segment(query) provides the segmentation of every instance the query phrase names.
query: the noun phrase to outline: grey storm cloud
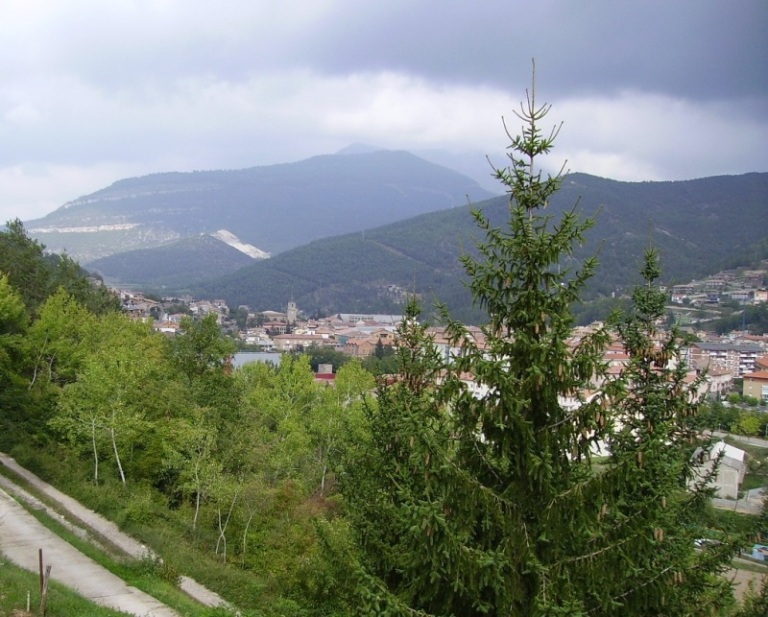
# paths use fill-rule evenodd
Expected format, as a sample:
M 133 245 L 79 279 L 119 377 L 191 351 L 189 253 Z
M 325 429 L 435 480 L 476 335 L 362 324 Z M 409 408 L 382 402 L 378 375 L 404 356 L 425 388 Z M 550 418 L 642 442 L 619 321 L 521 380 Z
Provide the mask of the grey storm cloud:
M 554 106 L 553 117 L 566 123 L 557 149 L 573 170 L 622 179 L 668 179 L 765 170 L 768 166 L 768 7 L 765 0 L 600 0 L 523 2 L 515 0 L 385 0 L 377 3 L 348 0 L 184 0 L 61 0 L 9 0 L 0 27 L 0 131 L 0 216 L 29 219 L 122 177 L 158 171 L 246 167 L 297 160 L 360 142 L 422 153 L 467 173 L 486 172 L 485 154 L 503 153 L 505 143 L 499 117 L 509 116 L 531 82 L 531 62 L 535 57 L 537 92 Z
M 321 69 L 338 72 L 377 69 L 396 69 L 442 80 L 493 84 L 502 88 L 509 85 L 510 78 L 526 80 L 527 60 L 534 56 L 547 74 L 542 76 L 551 92 L 558 94 L 574 90 L 609 92 L 627 88 L 656 91 L 692 98 L 717 98 L 765 96 L 768 86 L 768 6 L 763 2 L 666 1 L 628 2 L 553 2 L 521 3 L 494 1 L 472 3 L 450 2 L 398 3 L 394 11 L 385 3 L 378 4 L 379 10 L 369 11 L 367 6 L 350 14 L 335 14 L 311 35 L 309 47 L 313 54 L 308 60 Z
M 5 68 L 17 74 L 40 66 L 63 72 L 72 72 L 110 87 L 212 74 L 236 81 L 258 72 L 302 68 L 330 75 L 354 72 L 398 71 L 436 81 L 494 85 L 502 89 L 528 78 L 528 61 L 534 57 L 546 73 L 540 76 L 553 95 L 571 92 L 610 92 L 630 88 L 696 99 L 764 97 L 768 91 L 768 5 L 762 0 L 597 1 L 524 3 L 507 0 L 460 1 L 310 2 L 297 0 L 280 3 L 226 2 L 218 6 L 208 3 L 137 2 L 93 3 L 76 2 L 41 19 L 43 25 L 15 28 L 16 60 Z

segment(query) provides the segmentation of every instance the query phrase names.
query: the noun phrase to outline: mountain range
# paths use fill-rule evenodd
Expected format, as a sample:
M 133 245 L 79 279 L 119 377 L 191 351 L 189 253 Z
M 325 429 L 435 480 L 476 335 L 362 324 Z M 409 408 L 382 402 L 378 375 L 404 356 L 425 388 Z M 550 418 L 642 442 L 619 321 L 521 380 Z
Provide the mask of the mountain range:
M 653 244 L 661 254 L 664 281 L 672 284 L 713 273 L 727 265 L 768 257 L 768 172 L 670 182 L 622 182 L 576 173 L 565 177 L 561 188 L 551 199 L 547 210 L 555 223 L 563 212 L 574 208 L 582 215 L 596 219 L 583 244 L 562 267 L 571 266 L 596 253 L 599 265 L 585 299 L 622 295 L 640 280 L 639 269 L 645 249 Z M 422 215 L 366 231 L 317 241 L 243 268 L 230 275 L 189 288 L 197 296 L 225 298 L 230 306 L 246 305 L 258 310 L 283 306 L 292 297 L 304 310 L 385 312 L 394 311 L 401 300 L 392 290 L 403 289 L 422 295 L 428 305 L 435 299 L 446 302 L 457 317 L 473 322 L 483 317 L 472 308 L 458 256 L 472 251 L 480 236 L 471 214 L 472 208 L 480 209 L 495 227 L 503 227 L 507 219 L 508 197 L 501 196 L 474 204 Z
M 42 219 L 25 223 L 30 234 L 54 250 L 64 250 L 109 280 L 159 291 L 225 299 L 230 306 L 246 305 L 255 310 L 280 309 L 292 298 L 307 312 L 397 312 L 405 290 L 444 301 L 466 319 L 475 318 L 458 259 L 462 252 L 472 252 L 479 237 L 470 209 L 480 208 L 495 226 L 505 225 L 508 197 L 493 197 L 469 178 L 406 153 L 354 147 L 336 155 L 316 157 L 298 163 L 232 171 L 157 174 L 124 180 L 67 204 Z M 554 220 L 573 207 L 584 216 L 595 216 L 595 224 L 567 267 L 596 252 L 601 264 L 588 292 L 588 299 L 623 294 L 638 278 L 638 266 L 645 248 L 651 244 L 660 249 L 666 282 L 682 282 L 714 272 L 725 264 L 749 255 L 763 255 L 768 238 L 768 173 L 755 173 L 670 182 L 622 182 L 576 173 L 566 176 L 547 208 Z
M 54 252 L 64 251 L 83 264 L 130 250 L 156 248 L 184 238 L 223 231 L 244 245 L 250 245 L 265 253 L 276 254 L 321 238 L 374 227 L 421 214 L 492 196 L 474 181 L 458 173 L 402 151 L 363 151 L 353 149 L 334 155 L 317 156 L 300 162 L 236 170 L 163 173 L 121 180 L 101 190 L 69 202 L 43 218 L 25 222 L 28 232 Z

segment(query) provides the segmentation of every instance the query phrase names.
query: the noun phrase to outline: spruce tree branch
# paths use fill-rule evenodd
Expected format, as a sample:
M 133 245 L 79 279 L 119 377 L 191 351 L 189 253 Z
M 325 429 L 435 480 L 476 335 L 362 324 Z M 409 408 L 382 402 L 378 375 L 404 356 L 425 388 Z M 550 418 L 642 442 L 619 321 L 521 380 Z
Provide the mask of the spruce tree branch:
M 646 580 L 641 584 L 629 589 L 623 593 L 611 598 L 611 603 L 616 603 L 643 588 L 653 583 L 666 574 L 674 570 L 674 566 L 670 565 L 659 572 L 653 577 Z M 587 611 L 590 613 L 594 613 L 597 611 L 601 611 L 605 608 L 602 606 L 597 606 Z
M 607 545 L 588 554 L 573 557 L 561 560 L 553 564 L 552 567 L 557 568 L 561 567 L 566 564 L 570 564 L 577 563 L 581 561 L 593 559 L 598 556 L 604 553 L 617 548 L 629 542 L 632 538 L 626 536 L 625 538 L 617 542 Z

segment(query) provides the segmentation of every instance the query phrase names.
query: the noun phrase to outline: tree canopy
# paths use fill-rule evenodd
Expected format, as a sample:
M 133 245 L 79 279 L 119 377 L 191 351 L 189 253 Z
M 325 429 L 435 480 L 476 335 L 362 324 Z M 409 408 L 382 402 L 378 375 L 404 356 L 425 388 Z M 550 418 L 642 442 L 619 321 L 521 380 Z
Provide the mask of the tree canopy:
M 0 232 L 0 272 L 4 272 L 9 277 L 9 281 L 20 293 L 27 309 L 34 314 L 47 298 L 60 288 L 64 289 L 90 310 L 99 313 L 119 309 L 119 301 L 102 285 L 93 283 L 82 268 L 66 255 L 46 254 L 45 246 L 28 236 L 21 221 L 16 219 L 6 223 L 6 230 Z

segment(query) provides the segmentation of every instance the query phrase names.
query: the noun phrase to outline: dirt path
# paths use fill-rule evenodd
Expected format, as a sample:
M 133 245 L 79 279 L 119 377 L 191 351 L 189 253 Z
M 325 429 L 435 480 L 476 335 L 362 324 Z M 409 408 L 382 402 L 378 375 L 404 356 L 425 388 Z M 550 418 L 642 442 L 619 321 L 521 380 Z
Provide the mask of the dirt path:
M 120 579 L 82 554 L 76 549 L 47 529 L 13 499 L 10 493 L 38 508 L 46 507 L 11 481 L 0 474 L 0 502 L 0 552 L 19 566 L 35 572 L 39 571 L 38 549 L 43 549 L 45 563 L 52 566 L 51 578 L 75 590 L 82 595 L 100 604 L 142 617 L 179 617 L 176 612 L 142 592 L 127 585 Z M 89 530 L 104 538 L 131 557 L 138 558 L 152 554 L 148 548 L 120 531 L 114 524 L 41 480 L 33 474 L 20 466 L 8 455 L 0 453 L 0 463 L 27 481 L 39 491 L 69 513 L 76 523 L 70 526 L 78 533 L 87 534 Z M 181 577 L 180 588 L 203 604 L 210 606 L 226 605 L 222 598 L 187 577 Z
M 725 573 L 725 577 L 732 583 L 734 589 L 734 593 L 738 601 L 742 602 L 745 596 L 749 591 L 759 593 L 764 574 L 762 573 L 745 570 L 730 569 Z

